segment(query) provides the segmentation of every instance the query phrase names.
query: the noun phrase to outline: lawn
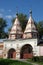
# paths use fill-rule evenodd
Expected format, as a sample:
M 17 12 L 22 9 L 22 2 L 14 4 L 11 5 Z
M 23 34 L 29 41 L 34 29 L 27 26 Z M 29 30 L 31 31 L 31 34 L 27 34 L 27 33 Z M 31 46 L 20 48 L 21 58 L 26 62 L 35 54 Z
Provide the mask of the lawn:
M 33 64 L 23 62 L 16 60 L 4 59 L 0 59 L 0 65 L 31 65 Z
M 43 62 L 38 62 L 39 65 L 43 65 Z
M 41 65 L 43 65 L 43 60 L 41 61 L 37 60 L 39 61 L 33 61 L 32 59 L 28 59 L 27 61 L 33 63 Z

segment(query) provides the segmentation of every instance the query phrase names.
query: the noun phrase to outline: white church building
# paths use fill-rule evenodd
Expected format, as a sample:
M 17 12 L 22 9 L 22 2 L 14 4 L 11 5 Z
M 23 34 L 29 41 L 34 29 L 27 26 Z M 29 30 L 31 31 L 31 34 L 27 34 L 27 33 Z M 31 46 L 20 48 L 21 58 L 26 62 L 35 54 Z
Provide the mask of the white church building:
M 9 38 L 7 39 L 2 40 L 4 41 L 0 41 L 0 58 L 10 58 L 19 59 L 23 59 L 32 58 L 34 56 L 43 56 L 43 42 L 39 42 L 42 44 L 38 44 L 38 43 L 40 40 L 38 38 L 38 32 L 36 27 L 34 23 L 34 19 L 32 17 L 32 11 L 30 11 L 30 15 L 25 29 L 23 33 L 20 23 L 18 19 L 18 17 L 16 14 L 16 18 L 10 32 L 9 33 Z

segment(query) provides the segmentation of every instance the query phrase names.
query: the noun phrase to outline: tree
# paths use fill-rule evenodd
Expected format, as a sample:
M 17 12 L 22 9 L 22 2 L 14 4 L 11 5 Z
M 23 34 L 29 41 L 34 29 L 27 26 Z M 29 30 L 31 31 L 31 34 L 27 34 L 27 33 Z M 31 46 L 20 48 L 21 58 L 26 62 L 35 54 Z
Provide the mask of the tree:
M 26 15 L 25 15 L 21 13 L 19 13 L 18 16 L 18 18 L 21 24 L 21 25 L 23 32 L 25 28 L 28 20 Z M 14 22 L 15 21 L 15 17 L 12 21 Z
M 7 32 L 6 34 L 4 30 L 7 25 L 5 20 L 2 18 L 0 18 L 0 40 L 2 38 L 6 38 L 7 34 Z
M 38 34 L 39 32 L 39 37 L 40 39 L 43 35 L 43 21 L 39 21 L 37 24 Z
M 22 30 L 24 31 L 28 20 L 26 15 L 25 15 L 21 13 L 19 13 L 18 16 L 18 18 L 21 24 Z M 37 22 L 39 23 L 35 22 L 34 23 L 37 29 L 39 34 L 39 38 L 41 38 L 43 35 L 43 21 L 41 21 Z M 16 18 L 13 18 L 12 22 L 13 20 L 12 25 L 13 23 L 15 20 L 15 19 Z

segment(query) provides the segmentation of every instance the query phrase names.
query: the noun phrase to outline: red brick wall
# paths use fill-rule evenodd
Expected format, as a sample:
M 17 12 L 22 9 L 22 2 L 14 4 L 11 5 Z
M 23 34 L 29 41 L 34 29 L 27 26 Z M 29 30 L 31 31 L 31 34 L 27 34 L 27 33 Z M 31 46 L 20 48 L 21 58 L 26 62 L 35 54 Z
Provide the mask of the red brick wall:
M 29 53 L 25 54 L 27 53 L 23 54 L 23 58 L 25 59 L 34 57 L 33 56 L 33 54 L 32 53 L 28 54 Z
M 13 53 L 13 58 L 16 58 L 16 52 Z

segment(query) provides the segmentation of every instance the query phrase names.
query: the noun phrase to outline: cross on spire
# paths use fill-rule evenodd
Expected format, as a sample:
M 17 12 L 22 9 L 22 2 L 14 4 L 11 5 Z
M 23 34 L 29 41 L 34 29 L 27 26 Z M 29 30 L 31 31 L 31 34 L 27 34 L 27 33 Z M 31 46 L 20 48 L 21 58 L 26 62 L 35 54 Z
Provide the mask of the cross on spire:
M 32 16 L 32 10 L 30 8 L 30 16 Z
M 18 16 L 18 7 L 16 7 L 16 16 Z

